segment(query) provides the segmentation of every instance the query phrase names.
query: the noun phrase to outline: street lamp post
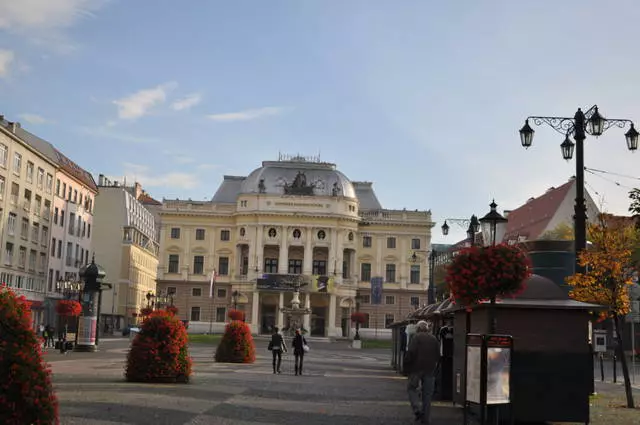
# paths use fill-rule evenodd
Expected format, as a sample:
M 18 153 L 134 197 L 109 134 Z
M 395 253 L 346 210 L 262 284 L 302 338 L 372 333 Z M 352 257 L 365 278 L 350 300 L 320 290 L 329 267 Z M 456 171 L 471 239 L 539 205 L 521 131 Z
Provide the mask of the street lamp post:
M 235 290 L 232 293 L 232 303 L 233 301 L 234 310 L 237 310 L 238 299 L 240 295 L 241 295 L 239 291 Z
M 605 131 L 612 127 L 624 128 L 629 123 L 631 128 L 625 133 L 628 150 L 635 151 L 638 147 L 638 138 L 639 134 L 632 121 L 625 119 L 606 119 L 598 112 L 598 108 L 595 104 L 585 113 L 579 108 L 573 118 L 561 117 L 553 117 L 531 116 L 527 118 L 524 125 L 519 131 L 522 147 L 529 148 L 532 144 L 534 131 L 529 124 L 530 119 L 535 125 L 547 124 L 566 137 L 560 146 L 563 158 L 567 160 L 571 160 L 575 147 L 576 159 L 576 190 L 574 224 L 575 273 L 584 272 L 584 268 L 579 263 L 579 253 L 586 248 L 586 208 L 584 196 L 584 142 L 587 134 L 598 137 Z M 575 139 L 575 144 L 570 140 L 571 135 Z

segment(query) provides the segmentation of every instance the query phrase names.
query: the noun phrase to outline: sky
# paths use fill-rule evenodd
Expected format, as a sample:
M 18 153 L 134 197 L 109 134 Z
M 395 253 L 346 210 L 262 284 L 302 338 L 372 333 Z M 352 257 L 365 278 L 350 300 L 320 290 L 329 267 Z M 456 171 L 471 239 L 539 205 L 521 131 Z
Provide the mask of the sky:
M 438 231 L 444 219 L 485 215 L 493 198 L 501 209 L 513 209 L 575 175 L 575 162 L 563 160 L 559 146 L 564 138 L 548 126 L 537 127 L 532 148 L 524 150 L 517 134 L 527 115 L 573 116 L 579 106 L 586 110 L 596 103 L 605 117 L 640 120 L 637 25 L 628 25 L 640 16 L 640 3 L 632 0 L 611 1 L 606 8 L 596 1 L 555 1 L 463 0 L 444 2 L 425 0 L 236 0 L 232 1 L 100 0 L 0 0 L 0 114 L 47 140 L 88 171 L 121 180 L 138 181 L 156 198 L 210 199 L 225 175 L 247 175 L 264 161 L 278 159 L 278 153 L 316 155 L 334 164 L 352 180 L 371 181 L 384 208 L 430 210 L 436 223 L 433 242 L 453 243 L 465 237 L 465 229 L 454 224 L 446 239 Z M 626 215 L 629 189 L 639 185 L 638 154 L 626 150 L 624 129 L 612 128 L 601 137 L 586 139 L 585 166 L 609 173 L 586 173 L 588 191 L 607 212 Z

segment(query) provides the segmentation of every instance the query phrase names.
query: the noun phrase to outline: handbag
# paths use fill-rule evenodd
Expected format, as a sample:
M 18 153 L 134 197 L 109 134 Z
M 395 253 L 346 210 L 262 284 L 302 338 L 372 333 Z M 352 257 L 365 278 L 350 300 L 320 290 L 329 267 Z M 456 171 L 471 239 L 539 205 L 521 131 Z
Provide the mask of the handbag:
M 309 352 L 309 346 L 305 344 L 303 346 L 303 351 L 305 352 Z
M 273 350 L 273 341 L 270 341 L 268 345 L 268 350 L 271 351 Z

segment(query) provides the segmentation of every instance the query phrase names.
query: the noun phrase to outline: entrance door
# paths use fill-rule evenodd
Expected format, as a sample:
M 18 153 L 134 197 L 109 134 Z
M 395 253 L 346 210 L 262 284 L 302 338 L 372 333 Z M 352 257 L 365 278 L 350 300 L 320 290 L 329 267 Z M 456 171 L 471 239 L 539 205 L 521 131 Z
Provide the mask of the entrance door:
M 325 335 L 325 319 L 326 307 L 316 307 L 312 309 L 311 322 L 311 336 L 315 336 L 324 337 Z
M 276 325 L 276 306 L 272 305 L 262 305 L 261 328 L 261 334 L 272 334 L 273 330 Z

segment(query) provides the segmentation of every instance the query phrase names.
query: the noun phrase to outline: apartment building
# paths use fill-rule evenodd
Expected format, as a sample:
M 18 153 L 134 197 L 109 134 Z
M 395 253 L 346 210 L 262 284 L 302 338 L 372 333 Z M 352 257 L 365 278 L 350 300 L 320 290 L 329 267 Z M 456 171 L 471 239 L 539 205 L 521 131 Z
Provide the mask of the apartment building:
M 46 320 L 45 310 L 47 302 L 47 269 L 51 227 L 51 213 L 53 202 L 53 184 L 57 166 L 55 161 L 36 149 L 30 142 L 28 133 L 21 129 L 19 123 L 9 122 L 0 115 L 0 231 L 3 250 L 0 265 L 0 280 L 31 301 L 33 326 Z
M 136 194 L 135 187 L 127 187 L 100 174 L 98 184 L 99 193 L 95 200 L 93 238 L 101 242 L 95 245 L 96 260 L 106 271 L 105 282 L 112 284 L 112 288 L 103 292 L 101 306 L 101 332 L 113 332 L 135 322 L 140 311 L 147 303 L 146 294 L 150 292 L 155 293 L 158 264 L 158 242 L 153 215 L 138 198 L 140 194 Z

